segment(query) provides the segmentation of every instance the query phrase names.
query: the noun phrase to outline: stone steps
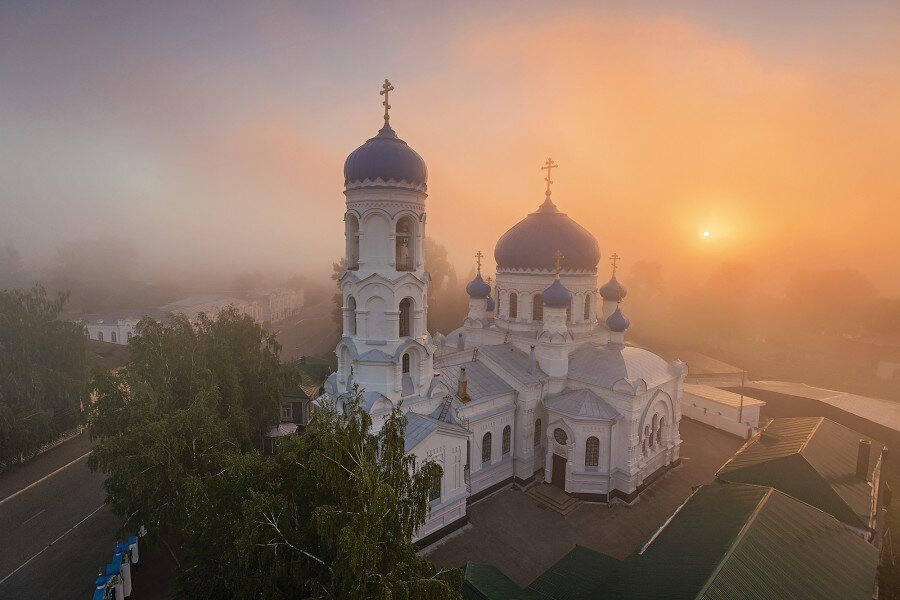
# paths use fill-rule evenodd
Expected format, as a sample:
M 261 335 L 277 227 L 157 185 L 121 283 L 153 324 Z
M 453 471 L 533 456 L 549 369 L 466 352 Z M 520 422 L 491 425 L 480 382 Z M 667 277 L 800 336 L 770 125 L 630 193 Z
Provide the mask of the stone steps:
M 526 493 L 541 503 L 557 512 L 563 516 L 567 515 L 579 507 L 583 501 L 571 496 L 557 487 L 546 483 L 541 483 L 527 490 Z

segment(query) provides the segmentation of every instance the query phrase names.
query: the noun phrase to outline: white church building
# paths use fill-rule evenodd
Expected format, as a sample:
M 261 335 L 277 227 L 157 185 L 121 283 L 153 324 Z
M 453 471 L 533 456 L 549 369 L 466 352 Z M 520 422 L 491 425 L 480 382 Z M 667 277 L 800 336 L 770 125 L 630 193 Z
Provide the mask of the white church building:
M 680 461 L 679 404 L 687 368 L 681 361 L 669 363 L 649 351 L 626 344 L 624 337 L 629 323 L 619 306 L 627 292 L 615 277 L 598 287 L 599 244 L 591 234 L 559 209 L 551 198 L 550 173 L 555 164 L 547 161 L 547 186 L 542 203 L 501 237 L 494 250 L 497 279 L 494 288 L 479 273 L 467 287 L 470 312 L 461 327 L 445 338 L 426 331 L 429 277 L 424 259 L 427 186 L 427 168 L 422 158 L 390 128 L 386 92 L 384 127 L 347 157 L 344 167 L 346 258 L 348 267 L 338 281 L 343 295 L 343 336 L 336 348 L 339 369 L 326 380 L 324 400 L 340 398 L 358 384 L 376 428 L 398 402 L 407 413 L 406 450 L 420 461 L 435 460 L 444 468 L 440 490 L 433 490 L 429 518 L 416 537 L 424 545 L 466 523 L 468 505 L 506 486 L 546 482 L 582 499 L 605 502 L 616 498 L 631 503 L 654 478 Z

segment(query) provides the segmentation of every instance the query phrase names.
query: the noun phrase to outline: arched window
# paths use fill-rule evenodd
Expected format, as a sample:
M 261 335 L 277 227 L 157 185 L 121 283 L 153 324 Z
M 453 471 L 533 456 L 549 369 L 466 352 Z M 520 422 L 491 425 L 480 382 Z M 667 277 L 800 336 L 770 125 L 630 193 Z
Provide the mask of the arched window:
M 651 436 L 651 432 L 650 425 L 645 425 L 644 433 L 643 446 L 645 455 L 649 449 Z
M 510 453 L 511 439 L 511 428 L 508 424 L 503 430 L 502 435 L 502 455 L 505 456 Z
M 101 331 L 98 332 L 98 338 L 97 336 L 98 341 L 104 341 L 104 339 L 103 332 Z
M 558 444 L 563 445 L 567 445 L 567 435 L 565 431 L 559 427 L 554 430 L 554 438 Z
M 411 312 L 412 302 L 410 298 L 404 298 L 400 303 L 399 337 L 407 337 L 411 335 Z
M 542 443 L 542 423 L 540 417 L 534 421 L 534 435 L 533 446 L 536 447 L 540 446 Z
M 491 453 L 492 436 L 490 432 L 484 434 L 482 441 L 482 464 L 490 464 L 492 451 Z
M 348 317 L 349 335 L 354 336 L 357 334 L 357 319 L 356 315 L 357 305 L 354 297 L 349 295 L 348 299 L 348 303 L 349 313 Z
M 513 319 L 517 318 L 517 294 L 513 292 L 509 296 L 509 318 Z
M 413 253 L 414 241 L 413 237 L 414 227 L 412 220 L 408 217 L 403 217 L 397 222 L 395 239 L 396 249 L 396 271 L 412 271 L 414 268 L 414 258 Z
M 410 372 L 410 356 L 408 353 L 404 353 L 402 357 L 402 373 L 407 374 Z
M 585 465 L 589 470 L 590 468 L 597 469 L 599 462 L 599 438 L 592 436 L 587 438 L 585 449 Z
M 566 307 L 566 322 L 568 323 L 572 322 L 572 303 L 570 299 Z
M 429 502 L 433 502 L 439 500 L 441 496 L 441 479 L 437 479 L 433 484 L 430 489 L 428 498 Z
M 133 334 L 131 331 L 128 331 L 127 334 L 127 339 L 126 337 L 128 344 L 132 340 Z
M 503 314 L 501 312 L 501 304 L 500 300 L 501 296 L 501 292 L 498 288 L 497 293 L 495 313 L 497 315 Z
M 111 331 L 111 342 L 113 343 L 117 343 L 117 334 L 114 330 L 112 333 Z
M 533 296 L 532 305 L 532 321 L 542 321 L 543 317 L 543 306 L 542 295 L 539 293 Z
M 664 429 L 665 425 L 665 418 L 661 417 L 659 421 L 658 428 L 656 434 L 656 440 L 657 444 L 660 444 L 662 439 L 662 433 Z
M 658 426 L 658 415 L 654 414 L 652 420 L 652 424 L 650 434 L 650 445 L 651 447 L 655 446 L 655 437 L 657 436 Z
M 592 298 L 590 294 L 585 295 L 583 319 L 586 321 L 589 321 L 591 316 L 591 304 Z
M 347 241 L 348 245 L 347 268 L 351 270 L 356 270 L 359 266 L 359 221 L 355 215 L 349 215 L 347 218 Z

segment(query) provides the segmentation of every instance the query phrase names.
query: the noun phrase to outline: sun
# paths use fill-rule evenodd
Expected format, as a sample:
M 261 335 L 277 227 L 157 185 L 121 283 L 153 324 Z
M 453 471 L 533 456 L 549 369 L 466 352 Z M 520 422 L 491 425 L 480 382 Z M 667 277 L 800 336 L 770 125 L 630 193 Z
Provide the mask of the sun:
M 704 231 L 703 233 L 703 237 L 705 238 L 709 238 L 710 236 L 710 232 L 708 231 Z

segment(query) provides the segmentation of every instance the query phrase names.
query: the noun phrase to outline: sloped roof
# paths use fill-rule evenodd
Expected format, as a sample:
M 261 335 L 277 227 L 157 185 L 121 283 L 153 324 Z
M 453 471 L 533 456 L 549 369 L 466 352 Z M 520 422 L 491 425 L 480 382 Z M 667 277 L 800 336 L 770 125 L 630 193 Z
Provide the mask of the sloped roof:
M 517 380 L 525 384 L 539 383 L 543 379 L 547 377 L 538 364 L 533 364 L 530 357 L 510 344 L 502 344 L 483 346 L 478 348 L 479 353 L 485 355 Z
M 466 430 L 460 426 L 416 413 L 410 411 L 406 413 L 407 423 L 404 433 L 404 452 L 409 452 L 425 439 L 433 432 L 439 428 L 449 429 L 457 431 L 461 433 L 466 433 Z
M 365 362 L 380 362 L 384 363 L 397 362 L 394 357 L 381 350 L 375 349 L 371 349 L 362 354 L 357 357 L 357 360 Z
M 498 395 L 514 391 L 515 390 L 481 361 L 470 361 L 464 363 L 442 367 L 436 370 L 441 375 L 437 378 L 455 393 L 457 389 L 462 367 L 466 367 L 467 389 L 468 395 L 474 400 Z
M 764 406 L 767 402 L 745 395 L 741 401 L 741 395 L 733 392 L 707 385 L 685 383 L 683 387 L 685 392 L 720 404 L 736 408 L 743 404 L 744 407 L 755 406 Z
M 615 383 L 622 379 L 631 380 L 643 379 L 649 389 L 669 381 L 678 376 L 673 367 L 663 359 L 649 351 L 635 347 L 606 345 L 602 346 L 586 345 L 576 350 L 570 355 L 568 378 L 607 389 L 612 389 Z
M 282 394 L 283 398 L 298 399 L 309 399 L 309 395 L 305 389 L 301 386 L 292 386 L 290 387 L 285 387 Z
M 775 418 L 731 458 L 717 473 L 717 477 L 728 481 L 772 486 L 794 497 L 829 513 L 845 523 L 864 529 L 868 528 L 873 489 L 869 483 L 855 475 L 859 440 L 868 439 L 872 444 L 869 460 L 869 476 L 873 472 L 883 445 L 824 417 Z
M 874 589 L 879 550 L 845 528 L 831 516 L 772 488 L 749 485 L 717 483 L 701 487 L 642 550 L 627 559 L 622 567 L 597 588 L 595 597 L 633 599 L 673 598 L 718 600 L 744 598 L 765 599 L 832 598 L 869 600 Z
M 603 399 L 590 390 L 582 389 L 578 390 L 565 390 L 560 394 L 546 401 L 547 409 L 569 415 L 576 418 L 583 418 L 603 420 L 614 420 L 620 417 L 619 413 Z
M 535 593 L 523 590 L 496 568 L 490 565 L 468 561 L 466 565 L 464 575 L 463 595 L 466 600 L 545 600 L 545 598 Z
M 526 590 L 536 593 L 540 598 L 550 600 L 586 600 L 594 597 L 593 592 L 611 572 L 622 565 L 621 561 L 601 553 L 576 545 L 574 549 L 567 554 L 527 586 Z

